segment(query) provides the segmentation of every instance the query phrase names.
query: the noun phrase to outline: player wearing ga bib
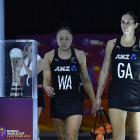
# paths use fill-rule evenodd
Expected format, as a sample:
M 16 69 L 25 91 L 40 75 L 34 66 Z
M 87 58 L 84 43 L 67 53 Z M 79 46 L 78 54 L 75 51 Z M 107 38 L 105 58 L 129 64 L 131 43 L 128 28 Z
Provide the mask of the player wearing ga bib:
M 125 47 L 120 44 L 120 39 L 122 38 L 118 38 L 116 41 L 116 43 L 112 51 L 111 58 L 111 69 L 112 79 L 110 84 L 109 97 L 109 107 L 112 108 L 116 108 L 123 109 L 123 110 L 135 112 L 140 111 L 140 53 L 139 40 L 137 37 L 133 46 L 129 47 Z

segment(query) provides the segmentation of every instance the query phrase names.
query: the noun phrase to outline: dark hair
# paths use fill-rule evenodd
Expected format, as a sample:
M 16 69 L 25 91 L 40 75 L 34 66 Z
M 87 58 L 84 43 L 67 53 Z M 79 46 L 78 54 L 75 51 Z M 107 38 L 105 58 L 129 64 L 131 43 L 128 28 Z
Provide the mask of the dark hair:
M 65 23 L 66 24 L 62 24 L 58 29 L 56 33 L 57 35 L 58 33 L 58 32 L 62 30 L 67 30 L 72 36 L 72 31 L 69 25 Z
M 140 27 L 138 19 L 135 13 L 131 11 L 127 11 L 129 12 L 126 12 L 122 15 L 129 15 L 133 18 L 134 22 L 134 23 L 138 23 L 138 27 L 135 29 L 135 33 L 138 33 L 140 29 Z

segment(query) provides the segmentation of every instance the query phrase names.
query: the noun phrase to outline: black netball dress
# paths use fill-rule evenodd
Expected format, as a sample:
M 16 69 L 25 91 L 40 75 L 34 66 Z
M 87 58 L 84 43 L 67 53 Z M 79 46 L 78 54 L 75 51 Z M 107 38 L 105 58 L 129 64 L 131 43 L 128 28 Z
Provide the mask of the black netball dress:
M 51 116 L 55 118 L 59 118 L 64 119 L 68 117 L 69 116 L 76 114 L 82 114 L 83 112 L 83 94 L 81 93 L 80 86 L 81 79 L 80 81 L 80 66 L 76 56 L 75 51 L 74 49 L 71 49 L 71 57 L 68 59 L 63 59 L 59 58 L 58 53 L 58 49 L 55 50 L 55 51 L 53 60 L 51 64 L 52 80 L 52 86 L 53 86 L 55 91 L 54 92 L 56 93 L 54 97 L 51 98 Z
M 135 112 L 139 112 L 140 110 L 140 52 L 139 39 L 137 38 L 133 46 L 129 47 L 125 47 L 120 44 L 120 39 L 122 38 L 118 38 L 116 41 L 116 43 L 112 51 L 111 60 L 112 58 L 112 80 L 110 84 L 109 93 L 109 107 L 111 108 L 115 108 L 122 109 L 128 111 Z

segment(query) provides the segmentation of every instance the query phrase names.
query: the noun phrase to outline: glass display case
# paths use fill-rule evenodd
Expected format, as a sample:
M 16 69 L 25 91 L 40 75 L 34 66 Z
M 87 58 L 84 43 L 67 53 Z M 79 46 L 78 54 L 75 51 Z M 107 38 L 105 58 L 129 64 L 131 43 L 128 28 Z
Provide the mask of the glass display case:
M 34 40 L 6 40 L 4 41 L 0 41 L 0 96 L 0 115 L 1 113 L 0 122 L 0 139 L 9 140 L 9 139 L 16 140 L 20 139 L 25 140 L 37 140 L 38 131 L 37 122 L 37 59 L 39 59 L 37 54 L 37 50 L 38 42 Z

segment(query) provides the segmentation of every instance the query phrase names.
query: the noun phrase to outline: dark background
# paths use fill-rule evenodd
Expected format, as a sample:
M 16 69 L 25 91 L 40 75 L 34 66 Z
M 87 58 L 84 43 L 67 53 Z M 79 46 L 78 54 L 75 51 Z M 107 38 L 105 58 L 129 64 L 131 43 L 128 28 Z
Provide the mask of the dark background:
M 140 0 L 5 0 L 5 35 L 7 39 L 14 38 L 18 35 L 25 35 L 44 34 L 48 34 L 56 32 L 57 28 L 64 22 L 69 23 L 74 33 L 92 34 L 96 33 L 100 34 L 101 33 L 121 33 L 120 26 L 120 19 L 122 14 L 127 11 L 134 11 L 140 19 Z

